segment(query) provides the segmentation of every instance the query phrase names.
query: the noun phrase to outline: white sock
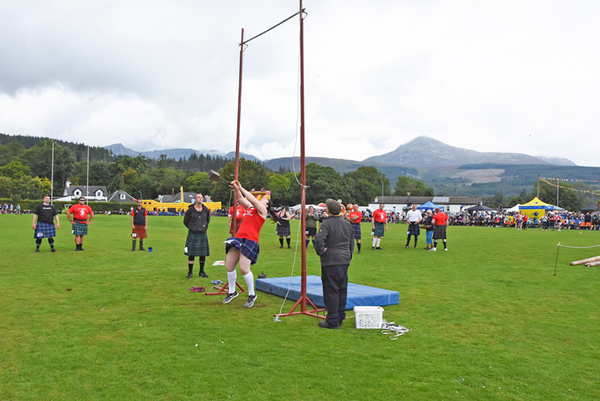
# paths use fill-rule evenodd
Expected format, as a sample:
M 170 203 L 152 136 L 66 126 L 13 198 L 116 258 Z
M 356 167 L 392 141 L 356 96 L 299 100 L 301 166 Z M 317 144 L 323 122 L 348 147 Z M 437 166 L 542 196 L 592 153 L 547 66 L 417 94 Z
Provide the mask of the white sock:
M 255 295 L 254 284 L 254 279 L 253 274 L 250 270 L 249 274 L 243 275 L 243 277 L 247 285 L 249 295 Z
M 236 291 L 236 283 L 237 275 L 236 270 L 235 270 L 231 272 L 227 272 L 228 281 L 229 287 L 229 293 L 232 293 Z
M 372 245 L 372 247 L 375 247 L 376 246 L 377 238 L 373 238 Z
M 381 238 L 378 238 L 377 241 L 376 247 L 379 248 L 380 246 L 380 244 Z

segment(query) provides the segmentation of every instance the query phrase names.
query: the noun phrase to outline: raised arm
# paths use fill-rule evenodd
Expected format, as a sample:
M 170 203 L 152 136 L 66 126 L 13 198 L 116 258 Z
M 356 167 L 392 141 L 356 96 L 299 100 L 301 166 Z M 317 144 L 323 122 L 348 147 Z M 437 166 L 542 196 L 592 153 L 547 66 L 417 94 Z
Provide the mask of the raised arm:
M 235 180 L 231 182 L 231 186 L 243 196 L 238 199 L 243 207 L 248 208 L 251 204 L 255 208 L 260 216 L 266 219 L 268 213 L 266 205 L 262 202 L 258 200 L 248 191 L 242 187 L 239 181 Z M 242 199 L 244 202 L 246 203 L 242 203 Z

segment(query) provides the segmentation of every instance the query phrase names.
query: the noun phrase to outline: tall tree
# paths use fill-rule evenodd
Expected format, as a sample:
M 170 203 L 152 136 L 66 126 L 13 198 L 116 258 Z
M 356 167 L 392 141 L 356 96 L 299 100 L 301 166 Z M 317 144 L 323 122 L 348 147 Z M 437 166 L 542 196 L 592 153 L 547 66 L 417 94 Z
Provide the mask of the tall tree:
M 366 205 L 373 201 L 376 196 L 381 195 L 382 187 L 384 191 L 384 195 L 391 195 L 390 183 L 389 180 L 384 173 L 380 172 L 377 168 L 369 166 L 361 166 L 356 171 L 348 173 L 344 176 L 351 182 L 351 191 L 356 203 L 362 205 Z
M 428 187 L 426 184 L 419 180 L 414 179 L 406 176 L 399 176 L 394 191 L 394 195 L 399 196 L 406 196 L 410 192 L 411 196 L 434 196 L 434 191 L 432 187 Z
M 208 174 L 203 172 L 196 172 L 194 175 L 190 176 L 183 181 L 184 190 L 190 192 L 201 193 L 204 195 L 210 194 L 212 197 L 211 193 L 215 183 L 208 179 Z
M 239 180 L 242 186 L 248 190 L 254 189 L 259 190 L 264 189 L 268 190 L 269 179 L 265 168 L 256 162 L 242 158 L 239 163 Z M 215 201 L 220 201 L 226 204 L 229 202 L 230 194 L 230 189 L 227 184 L 217 183 L 212 194 L 212 199 Z M 229 162 L 219 172 L 222 178 L 229 182 L 234 179 L 235 166 L 234 162 Z
M 52 140 L 47 140 L 39 142 L 31 148 L 23 152 L 20 158 L 23 163 L 31 168 L 32 174 L 45 178 L 51 178 L 52 164 Z M 67 180 L 70 176 L 73 170 L 75 163 L 75 158 L 72 151 L 68 148 L 55 143 L 54 148 L 54 193 L 61 193 Z

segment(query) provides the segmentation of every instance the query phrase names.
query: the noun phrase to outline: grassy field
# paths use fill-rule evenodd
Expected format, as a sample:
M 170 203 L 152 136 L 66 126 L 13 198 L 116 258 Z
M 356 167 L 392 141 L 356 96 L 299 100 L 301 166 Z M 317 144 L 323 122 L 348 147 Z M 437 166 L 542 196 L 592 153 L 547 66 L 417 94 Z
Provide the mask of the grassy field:
M 600 350 L 597 338 L 600 327 L 600 268 L 568 265 L 571 261 L 599 255 L 600 248 L 582 249 L 560 248 L 557 275 L 553 275 L 558 244 L 581 247 L 600 244 L 600 232 L 518 230 L 481 227 L 449 227 L 449 252 L 425 252 L 423 235 L 418 249 L 405 249 L 406 225 L 391 225 L 381 244 L 383 251 L 371 251 L 368 225 L 362 229 L 367 243 L 361 255 L 355 255 L 350 268 L 350 282 L 400 291 L 400 304 L 385 307 L 384 318 L 412 329 L 394 342 L 377 330 L 356 330 L 352 319 L 339 330 L 318 329 L 316 317 L 294 316 L 272 321 L 282 306 L 283 299 L 259 292 L 255 308 L 243 309 L 244 295 L 223 306 L 223 297 L 189 292 L 189 286 L 210 286 L 210 280 L 226 280 L 225 267 L 211 267 L 214 261 L 224 259 L 223 240 L 227 238 L 226 218 L 213 218 L 209 231 L 212 255 L 207 260 L 209 279 L 195 278 L 187 281 L 187 257 L 183 254 L 186 232 L 181 217 L 150 217 L 148 246 L 153 246 L 154 252 L 131 252 L 130 217 L 97 215 L 84 242 L 85 252 L 74 252 L 74 240 L 66 223 L 56 237 L 57 254 L 51 254 L 45 239 L 40 253 L 36 255 L 30 216 L 1 215 L 0 222 L 0 400 L 166 400 L 195 399 L 305 400 L 454 399 L 483 400 L 600 400 Z M 300 255 L 293 250 L 280 249 L 273 225 L 267 223 L 262 230 L 260 259 L 253 269 L 255 276 L 263 270 L 270 278 L 300 274 Z M 319 261 L 310 245 L 307 256 L 308 274 L 320 275 Z M 285 313 L 294 304 L 289 300 L 282 308 Z

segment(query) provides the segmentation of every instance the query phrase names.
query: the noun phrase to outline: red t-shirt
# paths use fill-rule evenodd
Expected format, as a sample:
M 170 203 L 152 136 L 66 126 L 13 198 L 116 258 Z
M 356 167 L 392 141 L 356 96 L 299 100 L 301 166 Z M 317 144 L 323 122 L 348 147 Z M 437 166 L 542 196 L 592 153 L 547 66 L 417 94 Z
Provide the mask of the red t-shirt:
M 362 213 L 359 211 L 354 211 L 350 213 L 349 213 L 347 217 L 348 217 L 348 221 L 355 224 L 360 224 L 362 220 Z M 356 220 L 352 221 L 351 220 L 352 217 L 358 217 Z
M 238 220 L 239 220 L 243 219 L 245 211 L 244 207 L 240 205 L 239 204 L 236 210 L 236 214 L 235 218 Z M 229 216 L 232 216 L 233 214 L 233 206 L 231 206 L 229 212 Z
M 87 219 L 89 215 L 93 213 L 91 208 L 87 205 L 83 205 L 75 204 L 69 209 L 69 213 L 71 213 L 76 222 L 85 222 Z
M 448 220 L 448 216 L 444 213 L 442 212 L 438 212 L 440 213 L 436 213 L 433 217 L 434 222 L 435 221 L 434 225 L 446 225 Z
M 373 212 L 373 217 L 375 221 L 381 223 L 385 223 L 387 220 L 387 214 L 384 210 L 378 209 Z
M 259 215 L 255 208 L 251 207 L 245 211 L 244 218 L 236 234 L 236 238 L 244 238 L 258 243 L 260 231 L 265 221 L 265 219 Z

